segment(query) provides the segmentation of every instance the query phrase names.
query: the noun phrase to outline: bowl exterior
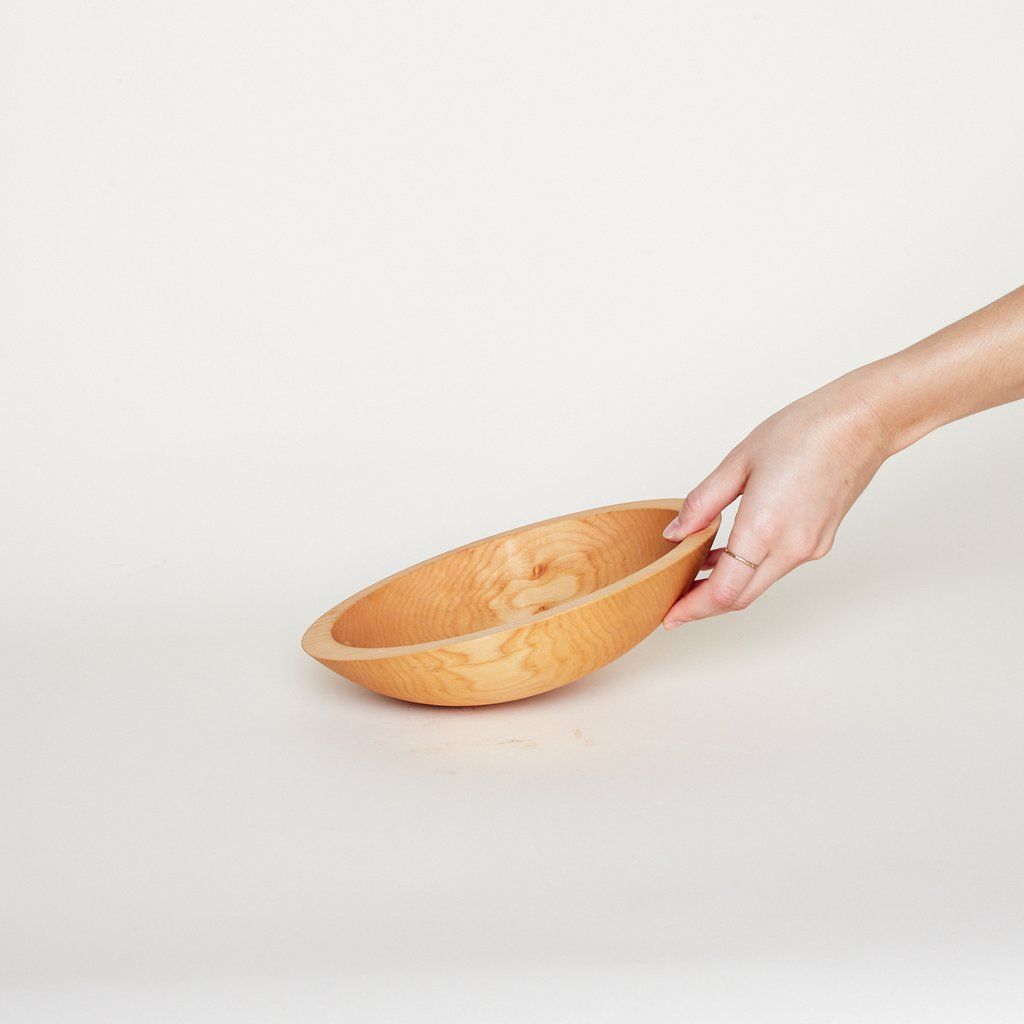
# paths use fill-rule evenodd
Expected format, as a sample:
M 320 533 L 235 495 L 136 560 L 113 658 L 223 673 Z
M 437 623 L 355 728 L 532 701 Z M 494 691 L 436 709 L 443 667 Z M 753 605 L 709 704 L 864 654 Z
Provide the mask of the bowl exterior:
M 713 533 L 690 552 L 621 586 L 596 595 L 592 600 L 547 617 L 480 636 L 381 658 L 350 660 L 316 657 L 324 665 L 355 683 L 385 695 L 410 702 L 446 706 L 473 706 L 500 703 L 535 695 L 573 682 L 624 654 L 653 631 L 678 597 L 691 585 L 713 542 Z

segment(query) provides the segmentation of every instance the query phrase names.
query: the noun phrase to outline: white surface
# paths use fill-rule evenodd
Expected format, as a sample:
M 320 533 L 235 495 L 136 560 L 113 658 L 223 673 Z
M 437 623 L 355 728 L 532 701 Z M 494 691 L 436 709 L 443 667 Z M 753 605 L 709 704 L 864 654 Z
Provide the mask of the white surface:
M 787 579 L 747 613 L 661 633 L 588 681 L 522 704 L 459 712 L 402 705 L 359 691 L 300 654 L 299 634 L 327 606 L 386 573 L 480 535 L 592 505 L 684 492 L 766 413 L 844 370 L 908 343 L 1021 283 L 1024 267 L 1020 4 L 28 4 L 0 12 L 3 424 L 0 1011 L 5 1021 L 832 1021 L 1020 1021 L 1024 890 L 1021 408 L 1003 409 L 943 431 L 886 467 L 851 515 L 830 558 Z

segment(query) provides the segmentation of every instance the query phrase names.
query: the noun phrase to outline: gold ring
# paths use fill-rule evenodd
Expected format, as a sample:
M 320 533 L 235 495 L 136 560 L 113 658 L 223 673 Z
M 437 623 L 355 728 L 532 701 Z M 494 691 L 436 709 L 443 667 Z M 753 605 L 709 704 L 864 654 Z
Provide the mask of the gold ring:
M 759 567 L 759 563 L 755 563 L 746 559 L 727 548 L 723 549 L 724 554 L 728 555 L 742 564 L 752 569 L 757 570 Z

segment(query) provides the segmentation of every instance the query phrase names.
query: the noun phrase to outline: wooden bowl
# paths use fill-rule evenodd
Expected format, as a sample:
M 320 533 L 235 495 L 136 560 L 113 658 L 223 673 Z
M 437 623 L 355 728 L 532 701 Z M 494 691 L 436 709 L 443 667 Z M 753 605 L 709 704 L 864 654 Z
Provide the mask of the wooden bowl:
M 364 687 L 402 700 L 433 705 L 464 706 L 506 702 L 566 685 L 620 656 L 649 634 L 693 581 L 712 544 L 720 521 L 676 544 L 664 539 L 661 532 L 681 506 L 678 498 L 609 506 L 555 518 L 477 541 L 421 563 L 366 588 L 325 613 L 303 634 L 302 649 L 326 666 Z

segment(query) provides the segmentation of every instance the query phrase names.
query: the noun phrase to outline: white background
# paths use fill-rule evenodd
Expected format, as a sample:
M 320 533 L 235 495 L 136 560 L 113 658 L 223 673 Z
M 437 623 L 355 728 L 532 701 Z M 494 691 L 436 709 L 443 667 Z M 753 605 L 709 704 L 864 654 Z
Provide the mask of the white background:
M 2 606 L 0 1012 L 5 1021 L 1019 1021 L 1024 1013 L 1024 703 L 1021 622 L 1024 409 L 1007 407 L 943 430 L 885 467 L 849 517 L 831 557 L 786 579 L 748 612 L 659 633 L 615 664 L 568 689 L 518 704 L 460 711 L 408 706 L 358 690 L 300 653 L 300 632 L 329 605 L 385 574 L 478 536 L 597 504 L 685 493 L 763 416 L 847 369 L 914 341 L 1024 281 L 1024 10 L 1020 3 L 57 3 L 7 0 L 0 12 L 0 393 Z

